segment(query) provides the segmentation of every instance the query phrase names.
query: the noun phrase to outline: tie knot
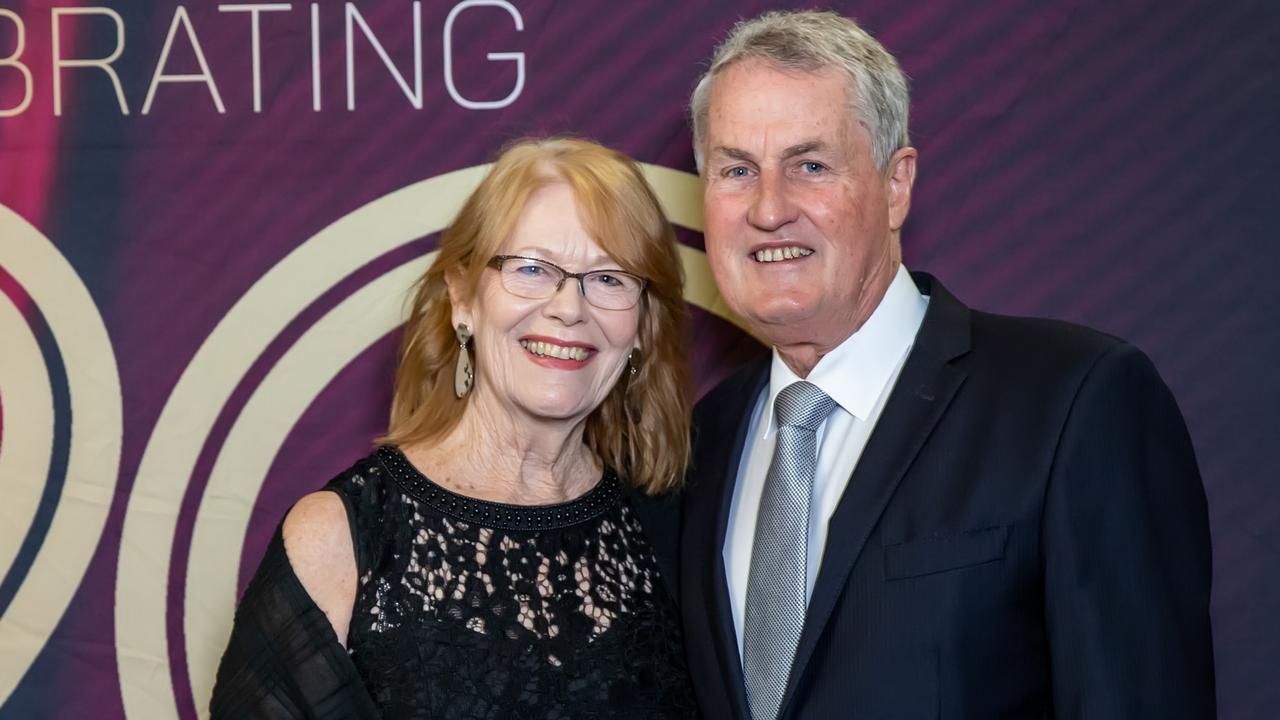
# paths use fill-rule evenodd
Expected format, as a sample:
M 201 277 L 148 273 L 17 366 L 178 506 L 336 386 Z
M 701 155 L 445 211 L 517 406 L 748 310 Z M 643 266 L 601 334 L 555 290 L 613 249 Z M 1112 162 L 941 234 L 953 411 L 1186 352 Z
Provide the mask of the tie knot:
M 835 402 L 814 384 L 806 381 L 799 381 L 787 386 L 780 391 L 775 400 L 775 415 L 778 425 L 800 427 L 810 431 L 815 431 L 833 410 Z

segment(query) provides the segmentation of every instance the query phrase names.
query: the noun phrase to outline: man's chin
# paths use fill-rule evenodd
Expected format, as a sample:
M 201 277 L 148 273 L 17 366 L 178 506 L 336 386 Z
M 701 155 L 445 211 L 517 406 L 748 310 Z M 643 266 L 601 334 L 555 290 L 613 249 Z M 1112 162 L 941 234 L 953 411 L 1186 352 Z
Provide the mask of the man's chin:
M 811 340 L 817 330 L 811 326 L 816 313 L 815 308 L 806 306 L 789 304 L 782 307 L 757 308 L 743 316 L 756 335 L 773 345 L 786 345 L 807 342 Z

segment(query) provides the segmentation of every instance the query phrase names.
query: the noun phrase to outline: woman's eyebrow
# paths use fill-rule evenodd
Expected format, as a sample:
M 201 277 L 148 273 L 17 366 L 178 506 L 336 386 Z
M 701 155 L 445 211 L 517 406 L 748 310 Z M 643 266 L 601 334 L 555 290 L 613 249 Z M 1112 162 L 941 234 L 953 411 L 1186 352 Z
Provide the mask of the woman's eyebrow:
M 555 253 L 546 248 L 538 246 L 527 246 L 505 253 L 513 256 L 528 257 L 546 261 L 560 266 L 571 271 L 577 271 L 570 268 L 565 267 L 565 262 Z M 619 269 L 616 262 L 608 255 L 599 255 L 588 258 L 585 266 L 590 269 L 583 271 L 588 272 L 595 269 Z

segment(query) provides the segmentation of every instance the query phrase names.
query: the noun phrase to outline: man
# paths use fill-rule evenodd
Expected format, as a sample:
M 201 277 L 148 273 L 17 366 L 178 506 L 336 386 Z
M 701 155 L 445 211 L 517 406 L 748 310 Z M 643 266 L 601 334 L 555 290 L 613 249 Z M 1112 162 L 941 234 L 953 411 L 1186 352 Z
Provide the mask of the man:
M 1207 718 L 1215 714 L 1209 613 L 1210 557 L 1205 499 L 1190 441 L 1175 402 L 1146 356 L 1123 341 L 1066 323 L 996 316 L 968 309 L 928 274 L 910 274 L 901 266 L 900 233 L 910 206 L 918 153 L 907 142 L 907 86 L 894 58 L 854 23 L 833 13 L 771 13 L 735 26 L 692 96 L 695 148 L 704 183 L 706 248 L 724 300 L 773 348 L 772 359 L 746 368 L 707 395 L 695 411 L 695 444 L 682 526 L 681 600 L 688 655 L 701 709 L 707 718 Z

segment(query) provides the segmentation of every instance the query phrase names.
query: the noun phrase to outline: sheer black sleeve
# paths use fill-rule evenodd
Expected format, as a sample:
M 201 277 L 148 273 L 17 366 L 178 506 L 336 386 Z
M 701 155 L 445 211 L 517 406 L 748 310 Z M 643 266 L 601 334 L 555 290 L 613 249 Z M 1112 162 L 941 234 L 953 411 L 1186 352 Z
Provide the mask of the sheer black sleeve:
M 273 720 L 294 719 L 320 720 L 339 719 L 375 720 L 380 717 L 351 660 L 337 638 L 327 617 L 313 602 L 294 573 L 285 551 L 281 532 L 278 528 L 256 573 L 247 588 L 236 613 L 231 639 L 220 663 L 210 709 L 212 720 L 251 719 Z

